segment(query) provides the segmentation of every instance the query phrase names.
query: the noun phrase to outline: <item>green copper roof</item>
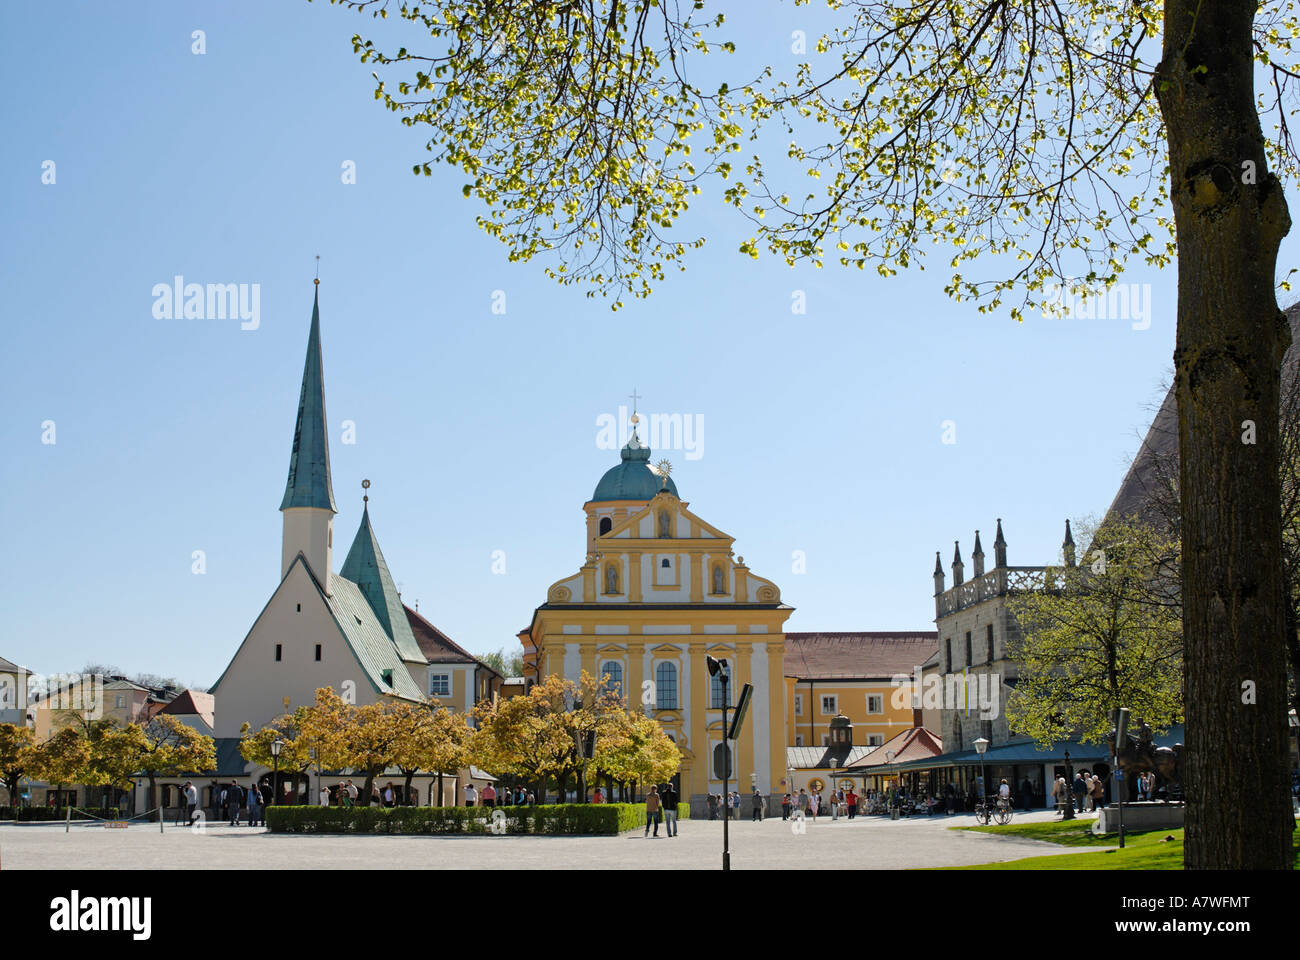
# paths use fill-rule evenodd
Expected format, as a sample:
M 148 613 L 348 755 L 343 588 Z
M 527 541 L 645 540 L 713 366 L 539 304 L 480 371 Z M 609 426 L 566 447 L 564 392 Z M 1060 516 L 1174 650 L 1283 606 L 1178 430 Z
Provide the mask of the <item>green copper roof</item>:
M 340 571 L 340 576 L 356 584 L 403 660 L 412 662 L 425 663 L 425 658 L 418 645 L 404 611 L 394 583 L 370 524 L 367 507 L 363 513 L 360 527 Z
M 332 613 L 347 641 L 375 687 L 379 692 L 391 692 L 401 697 L 412 700 L 423 700 L 423 691 L 412 679 L 409 671 L 400 658 L 392 640 L 379 622 L 362 588 L 344 577 L 331 574 L 330 579 L 331 592 L 326 599 Z M 404 616 L 402 622 L 410 632 Z
M 318 292 L 314 299 L 312 317 L 287 484 L 280 510 L 297 507 L 326 508 L 337 514 L 332 491 L 328 445 L 328 432 L 323 383 L 323 367 L 319 323 Z
M 605 473 L 598 484 L 592 497 L 591 501 L 605 501 L 622 500 L 649 501 L 664 488 L 663 478 L 652 471 L 648 463 L 651 449 L 640 441 L 635 431 L 621 452 L 621 463 Z M 672 479 L 668 477 L 665 489 L 677 496 L 677 489 Z

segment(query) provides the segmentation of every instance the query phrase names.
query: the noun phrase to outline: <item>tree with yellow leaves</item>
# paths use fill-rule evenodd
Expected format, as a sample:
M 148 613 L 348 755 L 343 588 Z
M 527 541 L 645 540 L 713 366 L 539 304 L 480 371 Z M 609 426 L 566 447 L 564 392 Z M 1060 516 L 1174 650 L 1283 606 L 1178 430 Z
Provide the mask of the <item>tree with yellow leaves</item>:
M 169 714 L 160 714 L 143 727 L 137 768 L 149 781 L 149 804 L 155 802 L 157 777 L 212 771 L 216 765 L 214 738 L 201 733 Z
M 28 727 L 0 722 L 0 783 L 7 789 L 10 806 L 17 808 L 19 795 L 19 784 L 24 776 L 29 776 L 36 759 L 34 737 L 33 732 Z
M 68 725 L 35 747 L 31 775 L 55 785 L 56 792 L 61 792 L 63 785 L 79 782 L 90 760 L 89 743 L 81 727 Z
M 403 705 L 410 707 L 410 733 L 399 740 L 392 762 L 405 774 L 405 797 L 410 798 L 412 777 L 419 771 L 438 774 L 437 791 L 440 803 L 442 797 L 444 772 L 455 771 L 470 764 L 469 747 L 472 732 L 465 717 L 433 702 L 420 705 Z

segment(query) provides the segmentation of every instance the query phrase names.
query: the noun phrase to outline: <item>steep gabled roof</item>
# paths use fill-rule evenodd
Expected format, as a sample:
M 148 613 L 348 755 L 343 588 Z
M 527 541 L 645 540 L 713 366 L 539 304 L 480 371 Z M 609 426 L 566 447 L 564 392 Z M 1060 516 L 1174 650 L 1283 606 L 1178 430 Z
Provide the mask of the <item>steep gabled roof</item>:
M 915 667 L 924 664 L 938 649 L 938 635 L 936 631 L 875 631 L 871 632 L 845 632 L 787 633 L 783 675 L 803 680 L 858 679 L 887 679 L 900 675 L 911 676 Z
M 186 689 L 160 710 L 157 714 L 190 715 L 196 715 L 205 721 L 209 727 L 214 727 L 215 705 L 215 697 L 211 694 Z
M 314 301 L 291 458 L 285 492 L 280 509 L 303 507 L 325 508 L 337 513 L 332 491 L 328 445 L 328 433 L 323 382 L 323 370 L 317 290 Z
M 423 692 L 414 682 L 394 643 L 378 620 L 365 595 L 357 584 L 340 575 L 330 575 L 331 594 L 321 593 L 346 639 L 377 690 L 413 700 L 423 700 Z
M 300 565 L 333 618 L 340 632 L 375 691 L 417 701 L 424 699 L 420 687 L 413 681 L 394 644 L 379 622 L 362 592 L 356 584 L 338 575 L 330 574 L 331 593 L 327 594 L 301 552 L 295 558 L 276 592 L 263 609 L 263 615 L 287 583 L 294 568 Z M 235 661 L 243 651 L 252 633 L 251 629 L 226 668 L 208 691 L 214 695 Z M 383 680 L 386 672 L 390 674 L 390 681 Z
M 406 618 L 424 656 L 431 663 L 477 663 L 484 666 L 481 662 L 417 612 L 410 607 L 404 606 Z
M 899 733 L 876 749 L 873 753 L 851 765 L 854 769 L 858 769 L 889 764 L 895 764 L 917 759 L 924 759 L 942 754 L 942 741 L 940 737 L 924 727 L 915 727 Z
M 413 634 L 395 585 L 372 529 L 367 508 L 363 512 L 361 524 L 339 574 L 359 588 L 402 659 L 414 663 L 424 663 L 426 659 Z

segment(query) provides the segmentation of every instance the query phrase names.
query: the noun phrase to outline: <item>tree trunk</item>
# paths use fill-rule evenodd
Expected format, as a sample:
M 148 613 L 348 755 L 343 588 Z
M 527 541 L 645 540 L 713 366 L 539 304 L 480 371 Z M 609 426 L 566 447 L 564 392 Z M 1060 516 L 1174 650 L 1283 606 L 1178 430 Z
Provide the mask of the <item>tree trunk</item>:
M 1286 608 L 1286 621 L 1285 632 L 1291 681 L 1290 708 L 1294 710 L 1300 710 L 1300 624 L 1294 604 L 1288 601 Z
M 1275 255 L 1291 224 L 1281 185 L 1268 171 L 1253 89 L 1252 25 L 1257 5 L 1253 0 L 1166 0 L 1162 60 L 1157 72 L 1156 91 L 1167 130 L 1172 198 L 1178 241 L 1178 329 L 1174 360 L 1179 422 L 1187 747 L 1185 864 L 1191 869 L 1290 869 L 1292 822 L 1288 790 L 1284 619 L 1278 466 L 1280 364 L 1291 335 L 1275 298 Z
M 411 786 L 415 770 L 412 770 L 406 773 L 404 787 L 404 798 L 403 805 L 410 805 Z
M 368 806 L 371 804 L 372 792 L 374 785 L 375 773 L 367 773 L 363 787 L 358 798 L 361 806 Z
M 438 806 L 440 807 L 444 805 L 444 782 L 443 773 L 440 768 L 438 775 L 438 789 L 437 804 L 432 803 L 432 798 L 430 798 L 430 806 Z

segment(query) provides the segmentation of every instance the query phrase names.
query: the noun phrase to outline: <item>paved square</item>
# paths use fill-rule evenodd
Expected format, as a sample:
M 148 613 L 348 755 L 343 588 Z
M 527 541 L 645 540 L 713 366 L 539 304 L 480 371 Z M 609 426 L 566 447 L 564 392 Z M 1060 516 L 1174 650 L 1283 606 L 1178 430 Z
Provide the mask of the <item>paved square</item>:
M 198 833 L 184 827 L 133 824 L 126 830 L 76 825 L 66 834 L 62 824 L 0 825 L 0 869 L 277 869 L 386 868 L 409 869 L 720 869 L 723 825 L 720 821 L 682 821 L 678 838 L 645 839 L 640 831 L 610 837 L 270 835 L 260 828 L 211 826 Z M 777 817 L 760 822 L 732 821 L 730 832 L 733 869 L 896 869 L 977 864 L 1053 854 L 1079 853 L 1079 848 L 946 828 L 974 824 L 972 815 L 894 820 L 879 818 L 808 822 L 806 832 L 798 834 Z M 1016 822 L 1054 819 L 1049 810 L 1017 815 Z

